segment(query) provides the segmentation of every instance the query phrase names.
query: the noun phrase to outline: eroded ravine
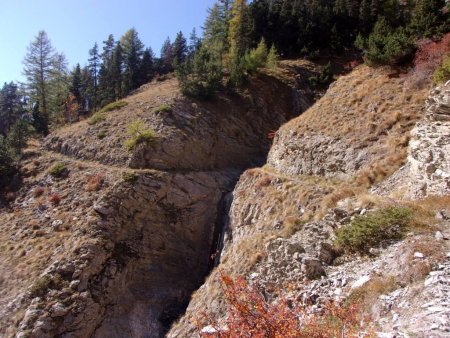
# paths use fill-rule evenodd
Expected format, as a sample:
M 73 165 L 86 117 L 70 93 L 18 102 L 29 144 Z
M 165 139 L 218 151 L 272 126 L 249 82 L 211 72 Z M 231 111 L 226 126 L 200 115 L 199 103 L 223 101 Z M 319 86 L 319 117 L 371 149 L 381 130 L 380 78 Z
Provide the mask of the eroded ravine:
M 51 281 L 61 280 L 60 284 L 50 282 L 48 290 L 38 297 L 25 296 L 21 301 L 24 315 L 17 323 L 17 329 L 9 329 L 24 337 L 162 337 L 172 323 L 184 310 L 193 291 L 200 286 L 208 272 L 216 264 L 223 239 L 222 229 L 226 221 L 227 197 L 243 170 L 264 161 L 270 142 L 266 136 L 289 119 L 305 110 L 312 101 L 307 94 L 299 101 L 299 89 L 270 76 L 263 76 L 254 80 L 244 95 L 221 96 L 214 102 L 205 103 L 186 100 L 174 89 L 172 82 L 152 85 L 128 99 L 128 107 L 110 114 L 106 120 L 98 125 L 90 126 L 83 122 L 48 137 L 45 146 L 50 151 L 60 153 L 79 162 L 95 167 L 98 161 L 107 176 L 109 165 L 128 174 L 121 180 L 116 180 L 85 213 L 85 222 L 75 245 L 61 258 L 54 261 L 41 275 Z M 119 150 L 127 136 L 125 132 L 127 123 L 137 119 L 143 120 L 155 129 L 159 136 L 157 145 L 139 148 L 124 162 L 125 155 Z M 171 112 L 154 114 L 154 109 L 163 103 L 172 105 Z M 108 129 L 109 133 L 101 143 L 95 138 L 99 131 Z M 167 89 L 167 93 L 161 93 L 160 87 Z

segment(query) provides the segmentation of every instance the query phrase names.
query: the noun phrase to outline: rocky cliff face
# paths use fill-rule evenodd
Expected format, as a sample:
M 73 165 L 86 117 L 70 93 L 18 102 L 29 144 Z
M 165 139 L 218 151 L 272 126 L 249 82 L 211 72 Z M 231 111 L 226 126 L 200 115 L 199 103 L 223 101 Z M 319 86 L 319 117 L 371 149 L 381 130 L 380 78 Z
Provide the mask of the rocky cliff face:
M 332 244 L 337 229 L 349 225 L 354 218 L 366 214 L 375 208 L 395 204 L 394 200 L 370 194 L 367 188 L 397 171 L 407 160 L 409 133 L 422 116 L 427 89 L 411 91 L 406 78 L 391 78 L 387 69 L 374 70 L 363 66 L 337 80 L 322 98 L 301 116 L 282 126 L 277 133 L 266 164 L 263 168 L 246 170 L 233 191 L 229 222 L 219 266 L 193 296 L 185 315 L 172 328 L 167 337 L 194 337 L 210 323 L 204 313 L 218 321 L 218 327 L 226 330 L 226 307 L 220 285 L 220 275 L 243 276 L 252 284 L 262 287 L 264 295 L 269 302 L 281 298 L 306 306 L 308 313 L 318 313 L 328 301 L 341 301 L 364 286 L 369 290 L 389 284 L 385 292 L 396 291 L 382 298 L 380 293 L 371 299 L 368 311 L 375 322 L 381 325 L 380 335 L 391 337 L 414 327 L 414 332 L 441 337 L 449 329 L 445 323 L 438 324 L 440 318 L 446 318 L 444 307 L 448 299 L 448 290 L 439 289 L 442 295 L 425 304 L 413 299 L 399 304 L 394 300 L 413 291 L 426 295 L 431 289 L 423 279 L 432 268 L 431 276 L 446 274 L 443 262 L 448 245 L 444 238 L 448 238 L 448 231 L 422 234 L 410 233 L 404 241 L 372 250 L 369 257 L 340 257 Z M 427 205 L 428 210 L 437 210 L 448 203 L 444 200 Z M 421 316 L 428 307 L 436 306 L 434 316 Z M 437 222 L 436 229 L 445 229 L 447 222 L 443 216 Z M 440 144 L 448 142 L 448 133 L 442 132 Z M 417 330 L 418 326 L 435 328 Z M 397 311 L 392 318 L 390 307 Z M 377 191 L 382 195 L 386 187 Z M 408 319 L 411 314 L 416 320 Z
M 50 135 L 44 142 L 44 149 L 29 150 L 23 169 L 25 180 L 10 213 L 0 214 L 4 244 L 3 253 L 24 246 L 23 255 L 2 254 L 2 267 L 11 276 L 27 275 L 17 279 L 20 285 L 6 278 L 1 281 L 5 288 L 0 301 L 4 305 L 0 334 L 10 337 L 124 337 L 160 337 L 185 307 L 193 290 L 197 288 L 213 263 L 210 256 L 216 249 L 221 221 L 221 203 L 236 181 L 243 167 L 263 161 L 269 145 L 267 134 L 306 108 L 311 99 L 308 92 L 299 100 L 300 87 L 287 81 L 281 76 L 266 74 L 255 78 L 243 94 L 220 95 L 215 102 L 208 103 L 186 100 L 178 91 L 175 79 L 145 86 L 128 98 L 126 107 L 107 114 L 104 120 L 92 126 L 83 121 Z M 157 132 L 157 144 L 137 146 L 131 153 L 124 149 L 128 125 L 137 119 Z M 53 177 L 50 173 L 54 163 L 64 164 L 63 176 Z M 296 75 L 291 65 L 280 69 L 292 79 Z M 309 70 L 300 65 L 294 70 L 308 74 Z M 11 221 L 17 222 L 14 227 L 7 227 Z
M 411 131 L 411 139 L 408 150 L 408 162 L 410 165 L 410 177 L 409 196 L 416 197 L 423 197 L 429 195 L 450 195 L 450 159 L 448 155 L 450 151 L 450 82 L 433 90 L 427 102 L 426 117 Z

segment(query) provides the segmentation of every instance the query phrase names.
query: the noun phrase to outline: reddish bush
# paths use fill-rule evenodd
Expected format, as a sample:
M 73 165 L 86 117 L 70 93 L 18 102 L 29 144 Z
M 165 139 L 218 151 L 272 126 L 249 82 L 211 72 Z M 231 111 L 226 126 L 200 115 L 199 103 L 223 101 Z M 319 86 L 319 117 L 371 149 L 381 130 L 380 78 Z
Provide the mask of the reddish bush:
M 33 195 L 35 198 L 40 196 L 44 193 L 45 189 L 39 186 L 38 186 L 37 187 L 33 189 Z
M 441 40 L 436 42 L 428 39 L 424 39 L 418 42 L 418 48 L 414 60 L 414 72 L 433 72 L 437 66 L 441 64 L 444 55 L 450 52 L 450 33 L 447 33 Z
M 88 177 L 86 185 L 86 190 L 89 191 L 99 191 L 104 182 L 104 175 L 102 174 L 96 174 Z
M 351 337 L 373 336 L 373 333 L 366 333 L 358 307 L 354 305 L 340 306 L 329 303 L 322 314 L 307 315 L 302 307 L 293 305 L 284 300 L 270 304 L 266 302 L 261 292 L 255 287 L 249 285 L 242 277 L 235 280 L 222 274 L 221 281 L 228 307 L 228 316 L 226 324 L 222 329 L 215 321 L 208 320 L 213 323 L 209 325 L 208 330 L 199 330 L 201 337 L 234 338 L 242 337 L 263 338 L 300 338 Z
M 55 194 L 50 195 L 48 200 L 50 200 L 48 201 L 54 205 L 54 206 L 58 206 L 60 204 L 61 200 L 62 199 L 60 195 L 55 193 Z

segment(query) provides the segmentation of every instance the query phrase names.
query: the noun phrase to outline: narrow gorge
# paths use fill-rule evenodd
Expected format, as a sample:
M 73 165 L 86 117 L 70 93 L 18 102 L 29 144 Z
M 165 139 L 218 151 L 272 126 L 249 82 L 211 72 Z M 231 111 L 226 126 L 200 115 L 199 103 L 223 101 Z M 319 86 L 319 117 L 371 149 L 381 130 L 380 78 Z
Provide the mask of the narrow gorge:
M 242 94 L 221 94 L 212 102 L 192 101 L 180 96 L 176 79 L 148 84 L 126 99 L 127 106 L 109 113 L 104 120 L 94 124 L 83 122 L 64 128 L 48 136 L 42 148 L 29 151 L 27 165 L 33 173 L 27 181 L 27 190 L 19 201 L 26 221 L 13 227 L 12 231 L 24 241 L 36 242 L 36 238 L 42 239 L 43 245 L 39 263 L 46 270 L 29 275 L 16 287 L 13 279 L 6 281 L 10 291 L 2 299 L 3 310 L 2 327 L 6 336 L 31 337 L 162 337 L 187 306 L 192 292 L 200 286 L 217 259 L 217 253 L 226 204 L 226 200 L 244 169 L 264 163 L 271 141 L 268 137 L 284 123 L 306 110 L 314 98 L 314 94 L 303 82 L 317 70 L 308 62 L 286 62 L 280 74 L 263 74 L 253 79 Z M 127 127 L 137 119 L 156 131 L 157 140 L 154 144 L 139 146 L 128 154 L 123 145 L 127 138 Z M 37 189 L 62 195 L 61 204 L 51 206 L 38 198 Z M 95 193 L 83 191 L 88 177 L 101 177 L 101 187 Z M 62 163 L 65 169 L 64 177 L 53 177 L 49 172 L 55 163 Z M 59 234 L 58 242 L 51 242 L 50 234 Z M 14 260 L 9 260 L 6 265 L 14 271 Z M 29 231 L 30 222 L 37 224 Z M 32 220 L 37 214 L 37 222 Z

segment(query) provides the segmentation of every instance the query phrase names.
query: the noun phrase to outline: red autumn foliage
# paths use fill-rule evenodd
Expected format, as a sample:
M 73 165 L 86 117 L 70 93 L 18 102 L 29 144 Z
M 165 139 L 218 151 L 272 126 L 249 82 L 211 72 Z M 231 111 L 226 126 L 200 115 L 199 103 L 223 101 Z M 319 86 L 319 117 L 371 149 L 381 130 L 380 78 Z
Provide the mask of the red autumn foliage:
M 50 195 L 48 199 L 50 203 L 51 203 L 55 206 L 58 206 L 60 204 L 61 200 L 62 199 L 60 195 L 55 193 L 55 194 Z
M 68 123 L 72 123 L 78 120 L 78 116 L 80 108 L 80 106 L 78 102 L 77 101 L 75 96 L 71 94 L 67 98 L 64 103 L 65 109 L 65 118 Z
M 440 41 L 434 41 L 427 39 L 422 40 L 418 42 L 418 48 L 414 60 L 414 68 L 415 72 L 433 72 L 436 67 L 441 64 L 444 55 L 450 52 L 450 33 L 446 33 Z
M 337 337 L 373 337 L 373 333 L 366 330 L 359 310 L 356 305 L 339 306 L 331 303 L 327 305 L 322 314 L 307 315 L 303 307 L 290 304 L 285 300 L 274 303 L 268 303 L 261 292 L 256 287 L 249 285 L 242 277 L 234 280 L 228 276 L 222 274 L 221 281 L 228 308 L 228 317 L 225 325 L 221 326 L 206 316 L 210 323 L 209 330 L 199 329 L 199 333 L 202 338 L 239 338 L 243 337 L 254 338 L 314 338 Z

